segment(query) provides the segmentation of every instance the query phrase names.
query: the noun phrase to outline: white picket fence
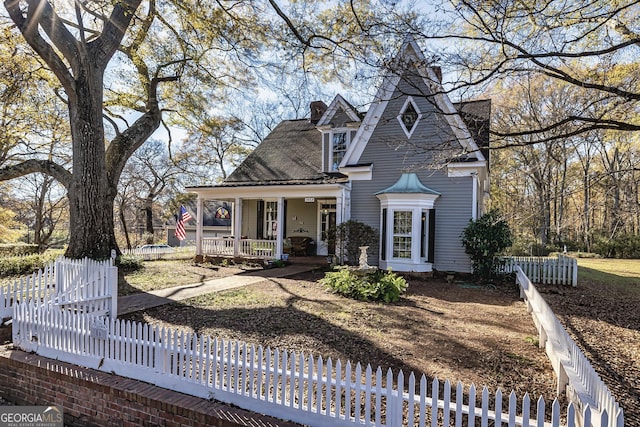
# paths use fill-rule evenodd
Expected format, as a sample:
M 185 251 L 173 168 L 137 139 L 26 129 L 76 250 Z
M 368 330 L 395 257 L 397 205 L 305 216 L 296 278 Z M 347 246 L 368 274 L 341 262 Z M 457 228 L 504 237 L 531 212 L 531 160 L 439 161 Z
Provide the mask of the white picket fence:
M 124 249 L 123 248 L 122 253 L 128 255 L 133 255 L 147 261 L 165 259 L 172 259 L 183 258 L 195 255 L 195 246 L 187 246 L 179 248 L 169 247 L 155 247 Z
M 550 359 L 557 378 L 557 392 L 561 393 L 566 391 L 568 398 L 575 403 L 578 409 L 584 410 L 588 407 L 595 413 L 605 412 L 609 415 L 606 424 L 594 424 L 602 426 L 619 427 L 624 426 L 623 411 L 605 384 L 592 366 L 587 358 L 564 328 L 549 306 L 534 286 L 521 267 L 515 266 L 516 280 L 520 288 L 521 296 L 526 301 L 527 309 L 531 314 L 539 334 L 539 346 L 544 349 Z
M 33 301 L 37 304 L 53 305 L 66 308 L 99 314 L 117 316 L 117 267 L 113 266 L 112 260 L 98 262 L 88 259 L 76 260 L 60 257 L 34 274 L 16 280 L 0 288 L 0 316 L 4 319 L 13 315 L 13 306 L 19 302 Z
M 578 270 L 577 259 L 564 255 L 560 254 L 556 257 L 501 257 L 498 259 L 500 263 L 499 272 L 506 273 L 511 273 L 516 271 L 515 266 L 520 267 L 525 274 L 533 283 L 548 284 L 556 284 L 577 286 Z
M 245 409 L 313 426 L 449 426 L 474 425 L 543 426 L 607 426 L 608 412 L 595 413 L 587 406 L 579 412 L 572 403 L 564 412 L 556 399 L 548 406 L 542 398 L 532 401 L 527 394 L 520 401 L 513 391 L 507 396 L 498 391 L 492 396 L 486 387 L 479 390 L 473 385 L 465 391 L 461 382 L 454 387 L 448 382 L 428 381 L 424 375 L 418 379 L 412 372 L 407 378 L 402 371 L 396 374 L 347 362 L 325 360 L 313 356 L 250 345 L 236 341 L 227 341 L 145 324 L 114 319 L 73 311 L 40 306 L 33 303 L 20 303 L 14 307 L 13 343 L 24 351 L 35 352 L 43 356 L 137 379 L 191 395 L 233 404 Z
M 58 258 L 55 262 L 55 272 L 57 292 L 53 295 L 50 302 L 44 302 L 68 309 L 79 310 L 97 315 L 117 316 L 117 282 L 118 278 L 117 267 L 113 266 L 113 259 L 102 261 L 95 261 L 87 258 L 79 260 L 73 260 L 65 258 Z
M 5 319 L 13 316 L 13 305 L 18 302 L 31 300 L 38 301 L 42 300 L 48 297 L 56 291 L 56 280 L 54 270 L 54 264 L 52 261 L 41 270 L 29 276 L 22 277 L 0 287 L 0 319 Z

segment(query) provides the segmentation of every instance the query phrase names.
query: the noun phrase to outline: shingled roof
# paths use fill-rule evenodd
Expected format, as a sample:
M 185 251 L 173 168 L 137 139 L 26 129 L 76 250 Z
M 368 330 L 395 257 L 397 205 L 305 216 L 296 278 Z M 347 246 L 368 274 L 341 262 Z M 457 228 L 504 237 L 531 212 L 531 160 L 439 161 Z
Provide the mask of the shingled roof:
M 286 120 L 280 123 L 245 160 L 221 185 L 226 186 L 283 184 L 312 184 L 337 182 L 345 180 L 346 176 L 342 174 L 322 172 L 322 159 L 321 134 L 307 118 L 298 120 Z
M 489 131 L 490 127 L 491 101 L 490 99 L 487 100 L 481 100 L 462 102 L 454 104 L 460 115 L 483 155 L 487 161 L 487 165 L 490 165 L 489 158 L 490 152 L 489 147 L 490 135 Z
M 335 172 L 322 172 L 322 154 L 321 133 L 309 119 L 282 121 L 229 176 L 220 186 L 242 186 L 298 184 L 313 184 L 343 182 L 347 180 L 346 175 Z M 491 105 L 491 100 L 481 100 L 454 104 L 474 139 L 487 159 L 489 155 L 489 120 Z

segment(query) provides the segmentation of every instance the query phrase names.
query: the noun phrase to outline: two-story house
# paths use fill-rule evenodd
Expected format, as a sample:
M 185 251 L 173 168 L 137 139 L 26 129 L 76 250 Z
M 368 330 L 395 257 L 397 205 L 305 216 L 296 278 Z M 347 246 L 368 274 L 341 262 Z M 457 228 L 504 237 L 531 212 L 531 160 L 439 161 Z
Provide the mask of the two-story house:
M 461 234 L 468 222 L 482 215 L 489 189 L 488 149 L 490 101 L 477 101 L 454 105 L 443 90 L 439 68 L 429 66 L 415 41 L 406 40 L 382 82 L 368 111 L 363 115 L 338 94 L 329 105 L 319 101 L 311 103 L 310 118 L 282 121 L 222 184 L 211 187 L 191 187 L 186 190 L 198 195 L 196 221 L 202 224 L 202 205 L 206 200 L 228 201 L 233 207 L 231 236 L 224 238 L 206 238 L 197 226 L 196 240 L 197 254 L 248 256 L 278 258 L 285 252 L 287 237 L 304 236 L 314 240 L 313 252 L 320 256 L 334 253 L 325 232 L 332 226 L 351 219 L 366 223 L 379 231 L 378 254 L 369 254 L 369 264 L 396 271 L 428 272 L 432 270 L 470 272 L 472 267 L 461 243 Z

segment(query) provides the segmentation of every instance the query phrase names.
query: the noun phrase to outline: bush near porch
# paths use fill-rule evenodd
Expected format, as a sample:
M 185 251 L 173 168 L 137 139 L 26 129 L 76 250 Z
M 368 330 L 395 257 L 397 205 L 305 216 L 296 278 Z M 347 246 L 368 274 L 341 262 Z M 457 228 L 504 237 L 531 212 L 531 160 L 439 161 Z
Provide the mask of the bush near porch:
M 406 290 L 408 285 L 406 280 L 402 277 L 390 271 L 385 272 L 376 268 L 362 270 L 341 266 L 326 274 L 319 282 L 333 292 L 349 298 L 364 301 L 375 301 L 387 303 L 396 302 Z

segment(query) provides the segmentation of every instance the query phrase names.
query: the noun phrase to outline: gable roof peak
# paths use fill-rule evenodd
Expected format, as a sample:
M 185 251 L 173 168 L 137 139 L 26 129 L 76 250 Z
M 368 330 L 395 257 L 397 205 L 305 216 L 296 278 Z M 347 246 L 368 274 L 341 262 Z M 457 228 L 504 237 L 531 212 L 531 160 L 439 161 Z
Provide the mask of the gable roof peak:
M 338 110 L 338 109 L 342 109 L 352 122 L 360 122 L 361 120 L 360 116 L 356 108 L 347 101 L 339 94 L 337 94 L 332 101 L 323 115 L 317 123 L 317 127 L 329 125 L 332 119 Z
M 405 39 L 401 47 L 399 52 L 395 57 L 400 60 L 405 60 L 414 59 L 420 61 L 427 61 L 422 51 L 418 45 L 412 34 L 408 34 Z
M 471 153 L 480 161 L 486 161 L 485 157 L 449 98 L 441 83 L 441 70 L 429 64 L 414 38 L 408 35 L 398 53 L 387 66 L 386 72 L 371 105 L 354 138 L 356 144 L 351 144 L 344 156 L 343 164 L 357 164 L 373 132 L 384 113 L 390 100 L 391 100 L 409 65 L 415 67 L 416 77 L 421 80 L 425 87 L 430 93 L 424 96 L 431 96 L 439 112 L 443 114 L 445 120 L 448 124 L 463 150 Z

